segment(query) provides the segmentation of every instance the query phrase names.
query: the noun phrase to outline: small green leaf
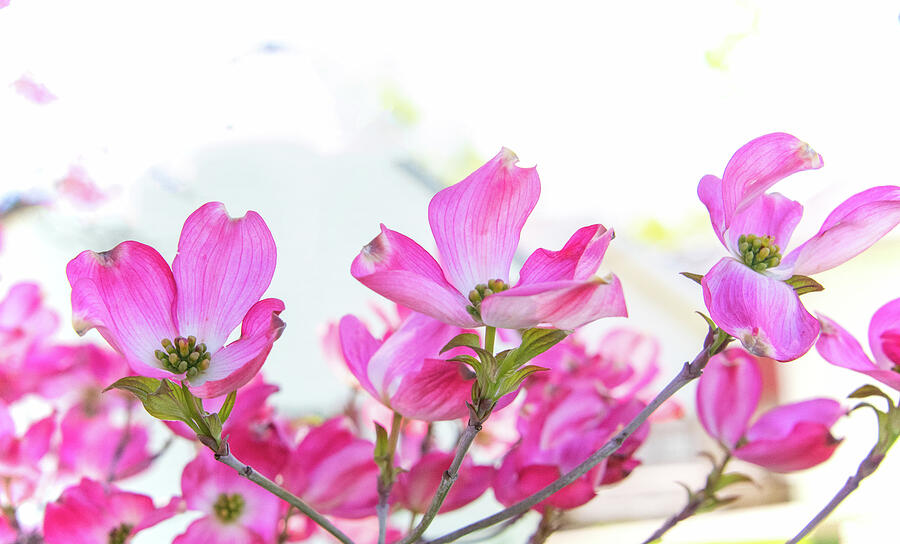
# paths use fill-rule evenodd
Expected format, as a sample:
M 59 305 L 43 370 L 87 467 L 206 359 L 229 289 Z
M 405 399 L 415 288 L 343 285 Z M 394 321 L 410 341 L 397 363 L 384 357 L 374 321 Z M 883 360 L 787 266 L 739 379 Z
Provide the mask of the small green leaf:
M 389 439 L 387 430 L 383 426 L 376 422 L 374 422 L 376 434 L 376 438 L 374 452 L 374 457 L 376 461 L 385 459 L 387 455 L 389 447 Z
M 687 278 L 696 282 L 697 284 L 701 284 L 702 278 L 703 280 L 703 275 L 699 274 L 692 273 L 686 272 L 682 272 L 679 274 Z
M 517 390 L 525 379 L 532 374 L 541 371 L 545 371 L 550 369 L 534 365 L 531 365 L 521 368 L 502 377 L 500 381 L 500 385 L 496 394 L 493 400 L 496 401 L 503 396 Z
M 467 355 L 459 355 L 447 360 L 450 361 L 465 364 L 471 367 L 476 370 L 482 366 L 481 362 L 473 356 Z
M 463 333 L 456 336 L 447 343 L 440 351 L 441 354 L 451 349 L 458 347 L 463 347 L 476 348 L 480 347 L 480 339 L 478 335 L 473 333 Z
M 890 396 L 883 392 L 881 389 L 874 385 L 868 384 L 860 387 L 848 395 L 848 398 L 859 399 L 874 396 L 878 396 L 886 399 L 890 405 L 894 405 Z
M 522 334 L 522 341 L 520 346 L 515 350 L 518 354 L 520 360 L 520 364 L 524 364 L 538 355 L 548 350 L 566 338 L 572 331 L 554 329 L 536 328 L 526 329 Z
M 236 399 L 236 391 L 231 391 L 228 395 L 218 413 L 218 417 L 222 423 L 226 422 L 234 406 Z
M 795 275 L 784 281 L 794 289 L 798 296 L 812 292 L 824 291 L 824 287 L 810 277 L 799 275 Z

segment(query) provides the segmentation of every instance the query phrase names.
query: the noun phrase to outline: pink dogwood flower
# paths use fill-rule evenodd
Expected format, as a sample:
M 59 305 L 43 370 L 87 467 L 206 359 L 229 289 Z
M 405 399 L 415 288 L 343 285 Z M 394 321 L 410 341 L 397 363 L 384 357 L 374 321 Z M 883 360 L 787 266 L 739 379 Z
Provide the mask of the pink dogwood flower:
M 830 428 L 846 412 L 837 401 L 821 398 L 777 406 L 763 414 L 750 426 L 750 421 L 757 409 L 762 389 L 762 378 L 756 357 L 739 348 L 732 348 L 711 358 L 699 380 L 696 394 L 698 417 L 709 435 L 716 439 L 736 457 L 775 472 L 790 472 L 809 468 L 825 461 L 833 454 L 840 441 L 831 435 Z
M 811 348 L 819 331 L 819 323 L 804 307 L 793 287 L 785 281 L 795 276 L 809 276 L 832 268 L 861 253 L 900 223 L 900 186 L 873 187 L 848 198 L 831 213 L 814 236 L 788 253 L 782 253 L 802 215 L 802 205 L 779 194 L 764 192 L 781 179 L 800 171 L 821 168 L 823 158 L 807 144 L 788 134 L 774 133 L 757 138 L 740 148 L 729 161 L 722 178 L 706 175 L 699 181 L 698 196 L 708 209 L 718 239 L 733 255 L 722 259 L 702 278 L 704 300 L 713 321 L 722 329 L 741 341 L 750 353 L 783 361 L 795 360 Z
M 230 218 L 221 203 L 211 202 L 204 205 L 189 216 L 184 225 L 171 269 L 156 250 L 139 242 L 127 241 L 106 252 L 84 251 L 67 264 L 67 273 L 72 289 L 73 324 L 80 335 L 94 328 L 127 360 L 133 371 L 143 376 L 187 380 L 194 395 L 206 398 L 225 394 L 249 382 L 261 367 L 285 323 L 277 316 L 285 307 L 279 299 L 260 299 L 272 280 L 277 252 L 272 235 L 260 215 L 251 211 L 239 219 Z M 226 346 L 227 337 L 239 323 L 242 329 L 240 338 Z
M 874 357 L 874 361 L 867 356 L 857 340 L 836 322 L 820 314 L 821 332 L 816 348 L 820 355 L 829 363 L 865 374 L 900 391 L 900 299 L 896 299 L 881 307 L 872 317 L 868 333 L 870 349 Z
M 191 524 L 185 532 L 175 538 L 172 544 L 266 544 L 274 541 L 281 509 L 280 499 L 241 476 L 232 469 L 214 460 L 208 452 L 203 451 L 185 467 L 182 476 L 182 491 L 187 509 L 201 512 L 205 515 Z
M 510 268 L 523 225 L 539 199 L 540 183 L 536 168 L 519 168 L 515 154 L 504 148 L 495 157 L 462 181 L 437 193 L 429 204 L 429 222 L 436 242 L 440 264 L 424 249 L 411 239 L 382 225 L 380 234 L 364 247 L 351 266 L 352 275 L 372 290 L 397 303 L 455 326 L 469 328 L 483 325 L 513 329 L 529 328 L 544 324 L 560 329 L 573 329 L 602 317 L 625 316 L 627 312 L 619 279 L 613 276 L 603 279 L 594 276 L 614 234 L 601 225 L 591 225 L 578 230 L 560 251 L 537 250 L 525 261 L 515 286 L 510 286 Z
M 79 484 L 67 488 L 56 502 L 47 505 L 43 526 L 45 544 L 124 544 L 130 542 L 135 534 L 173 516 L 182 509 L 181 498 L 174 498 L 165 507 L 156 507 L 150 497 L 117 489 L 89 479 L 82 479 Z
M 394 487 L 392 495 L 398 506 L 416 513 L 426 512 L 445 472 L 451 465 L 454 454 L 438 451 L 432 451 L 421 457 L 406 471 L 401 472 Z M 440 509 L 441 513 L 459 509 L 480 497 L 492 484 L 496 470 L 490 466 L 475 465 L 470 459 L 466 459 L 460 468 L 458 477 Z
M 4 482 L 3 491 L 7 503 L 16 504 L 31 497 L 40 482 L 45 475 L 38 464 L 50 450 L 52 437 L 56 429 L 55 414 L 46 417 L 31 425 L 22 436 L 17 436 L 15 426 L 6 405 L 0 402 L 0 481 Z

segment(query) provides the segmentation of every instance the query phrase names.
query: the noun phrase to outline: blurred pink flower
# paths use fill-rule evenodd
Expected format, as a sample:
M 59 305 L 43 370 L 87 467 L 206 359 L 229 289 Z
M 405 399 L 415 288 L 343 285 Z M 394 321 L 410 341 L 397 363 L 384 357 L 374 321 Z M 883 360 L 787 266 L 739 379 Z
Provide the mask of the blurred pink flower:
M 31 496 L 43 476 L 39 463 L 50 450 L 51 439 L 56 429 L 55 413 L 31 425 L 21 437 L 17 435 L 14 423 L 6 405 L 0 402 L 0 480 L 5 481 L 2 490 L 5 494 L 6 504 L 17 504 Z
M 516 155 L 504 147 L 495 157 L 462 181 L 437 193 L 429 204 L 429 221 L 437 246 L 440 264 L 425 249 L 409 238 L 382 225 L 380 234 L 364 247 L 351 266 L 352 275 L 372 290 L 399 304 L 459 327 L 491 326 L 514 329 L 527 328 L 545 324 L 561 329 L 573 329 L 603 317 L 627 315 L 620 282 L 614 275 L 604 279 L 594 277 L 614 232 L 598 224 L 579 229 L 560 251 L 537 250 L 527 260 L 520 271 L 518 284 L 510 286 L 509 270 L 523 226 L 538 200 L 541 185 L 535 168 L 518 168 Z
M 805 309 L 793 287 L 784 281 L 795 275 L 807 276 L 830 269 L 861 253 L 900 223 L 900 187 L 888 186 L 870 188 L 847 199 L 828 216 L 817 234 L 785 255 L 781 253 L 802 216 L 802 205 L 777 193 L 766 194 L 766 190 L 785 177 L 804 170 L 821 168 L 823 159 L 807 144 L 788 134 L 774 133 L 757 138 L 739 149 L 726 166 L 722 179 L 709 175 L 702 177 L 698 187 L 698 196 L 708 209 L 713 227 L 719 239 L 733 256 L 721 259 L 703 278 L 702 284 L 705 303 L 713 320 L 721 328 L 739 340 L 750 353 L 783 361 L 795 360 L 811 348 L 819 331 L 818 321 Z
M 211 202 L 199 208 L 186 220 L 171 269 L 156 250 L 139 242 L 127 241 L 106 252 L 84 251 L 67 264 L 67 273 L 72 289 L 73 324 L 80 335 L 94 328 L 127 360 L 133 371 L 144 376 L 187 380 L 193 393 L 201 397 L 215 397 L 239 388 L 255 377 L 285 325 L 278 316 L 285 306 L 279 299 L 260 299 L 272 280 L 277 252 L 272 236 L 261 216 L 251 211 L 238 220 L 229 217 L 222 203 Z M 242 325 L 240 339 L 224 346 L 229 334 L 238 324 Z
M 433 451 L 424 455 L 408 469 L 399 474 L 392 495 L 398 506 L 416 513 L 424 513 L 428 508 L 434 495 L 440 484 L 443 474 L 451 465 L 454 454 L 437 451 Z M 496 470 L 490 466 L 475 465 L 470 459 L 465 459 L 459 470 L 458 477 L 440 509 L 441 513 L 459 509 L 480 497 L 492 484 Z
M 65 489 L 57 501 L 47 505 L 43 526 L 45 544 L 89 544 L 124 543 L 130 541 L 131 537 L 139 532 L 171 517 L 182 510 L 181 498 L 175 497 L 165 507 L 156 507 L 150 497 L 117 489 L 85 478 L 78 484 Z
M 20 95 L 32 102 L 39 105 L 45 105 L 57 100 L 57 97 L 44 85 L 35 80 L 30 74 L 24 74 L 12 84 L 13 89 Z M 4 7 L 9 4 L 9 0 L 0 0 L 0 8 Z
M 205 515 L 191 524 L 186 531 L 173 540 L 173 544 L 215 544 L 220 543 L 243 544 L 261 544 L 274 542 L 281 508 L 281 500 L 267 491 L 241 476 L 231 468 L 214 460 L 211 452 L 201 451 L 199 455 L 185 467 L 182 476 L 182 492 L 188 510 L 201 512 Z
M 762 378 L 756 357 L 739 348 L 732 348 L 713 357 L 709 362 L 699 380 L 696 394 L 698 416 L 704 428 L 737 458 L 756 464 L 775 472 L 789 472 L 809 468 L 829 459 L 840 442 L 832 436 L 829 429 L 846 412 L 837 401 L 822 398 L 778 406 L 763 414 L 750 426 L 750 421 L 757 408 L 762 390 Z
M 79 205 L 86 207 L 90 207 L 98 205 L 107 199 L 108 195 L 99 189 L 83 167 L 76 165 L 71 165 L 65 177 L 59 180 L 56 185 L 57 191 L 64 197 L 69 199 Z
M 45 306 L 39 286 L 34 283 L 24 282 L 14 284 L 0 303 L 0 398 L 8 402 L 13 402 L 34 388 L 37 382 L 27 361 L 30 354 L 48 344 L 49 339 L 58 326 L 58 318 L 55 312 Z
M 816 345 L 817 351 L 829 363 L 863 373 L 900 391 L 900 299 L 896 299 L 881 307 L 873 316 L 870 323 L 868 336 L 870 348 L 874 357 L 874 361 L 867 356 L 857 340 L 833 320 L 820 314 L 821 334 Z

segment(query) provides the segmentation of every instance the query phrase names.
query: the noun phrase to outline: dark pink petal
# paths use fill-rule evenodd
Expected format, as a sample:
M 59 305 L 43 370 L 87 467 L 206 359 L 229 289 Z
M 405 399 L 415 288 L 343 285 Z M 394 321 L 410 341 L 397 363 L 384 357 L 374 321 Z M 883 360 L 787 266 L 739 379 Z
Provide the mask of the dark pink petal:
M 703 277 L 702 284 L 705 303 L 714 322 L 725 331 L 742 342 L 743 346 L 754 355 L 770 357 L 780 361 L 788 361 L 798 358 L 811 348 L 819 331 L 818 321 L 806 311 L 793 288 L 783 282 L 757 272 L 731 258 L 723 258 Z
M 604 317 L 615 317 L 628 316 L 620 281 L 612 274 L 607 280 L 596 278 L 587 281 L 571 280 L 517 286 L 508 290 L 488 296 L 481 304 L 481 318 L 486 325 L 514 329 L 528 328 L 543 324 L 559 329 L 573 330 L 585 324 Z
M 191 391 L 200 398 L 209 398 L 219 396 L 235 390 L 250 382 L 259 371 L 265 361 L 274 342 L 279 338 L 285 327 L 285 323 L 278 316 L 284 309 L 284 304 L 281 300 L 269 298 L 258 301 L 249 310 L 243 320 L 240 338 L 222 349 L 212 354 L 209 369 L 191 382 Z
M 436 359 L 428 358 L 423 360 L 419 367 L 408 372 L 402 379 L 396 392 L 390 399 L 390 406 L 397 412 L 408 418 L 426 421 L 436 421 L 457 419 L 468 415 L 466 402 L 471 400 L 471 393 L 474 377 L 473 373 L 463 364 Z
M 891 370 L 892 361 L 883 359 L 879 361 L 880 365 L 875 363 L 866 355 L 858 342 L 852 335 L 831 319 L 819 314 L 821 330 L 816 346 L 818 352 L 829 363 L 865 374 L 900 391 L 900 373 Z
M 696 393 L 698 418 L 708 434 L 729 448 L 733 448 L 743 436 L 760 400 L 762 388 L 762 377 L 754 357 L 740 348 L 731 348 L 710 360 L 699 380 Z
M 77 333 L 82 335 L 92 328 L 96 328 L 112 347 L 125 357 L 134 371 L 142 375 L 153 377 L 172 377 L 171 373 L 161 369 L 154 353 L 161 348 L 161 339 L 177 337 L 177 329 L 172 312 L 175 300 L 175 283 L 168 266 L 156 250 L 139 242 L 127 241 L 106 252 L 84 251 L 67 264 L 67 274 L 72 290 L 73 324 Z
M 537 202 L 540 192 L 540 183 L 536 168 L 520 168 L 516 166 L 518 159 L 510 150 L 503 148 L 494 158 L 460 182 L 437 193 L 429 203 L 429 221 L 447 279 L 461 292 L 466 294 L 478 284 L 485 283 L 492 279 L 500 279 L 508 283 L 510 266 L 519 241 L 521 229 Z
M 595 274 L 615 233 L 599 224 L 580 228 L 559 251 L 551 251 L 544 249 L 538 249 L 527 259 L 521 269 L 518 285 L 532 284 L 562 280 L 587 280 Z
M 409 470 L 400 474 L 395 489 L 397 500 L 404 508 L 419 513 L 425 513 L 442 479 L 443 474 L 449 467 L 453 459 L 453 454 L 433 450 L 417 461 Z M 440 509 L 441 513 L 461 508 L 479 497 L 492 485 L 495 469 L 489 466 L 477 466 L 467 459 L 460 468 L 458 477 Z
M 818 398 L 779 406 L 769 410 L 758 419 L 746 433 L 746 438 L 750 441 L 784 439 L 790 435 L 795 425 L 800 422 L 816 423 L 829 428 L 841 417 L 846 414 L 846 410 L 835 400 L 822 398 Z
M 367 370 L 370 360 L 381 345 L 379 341 L 373 337 L 369 331 L 359 319 L 352 315 L 346 315 L 341 319 L 339 327 L 339 337 L 343 358 L 350 371 L 364 389 L 377 399 L 381 399 L 380 392 L 376 390 L 368 376 Z
M 820 168 L 823 164 L 822 157 L 807 144 L 788 134 L 782 133 L 773 133 L 755 139 L 741 147 L 731 158 L 722 177 L 724 224 L 729 229 L 735 215 L 749 205 L 769 188 L 783 178 L 800 171 Z
M 722 180 L 715 176 L 709 175 L 705 175 L 699 182 L 697 191 L 699 199 L 707 208 L 714 231 L 722 244 L 727 246 L 724 237 L 725 230 L 726 232 L 722 188 Z
M 802 216 L 803 209 L 801 204 L 789 199 L 778 193 L 761 195 L 743 210 L 735 215 L 726 236 L 728 248 L 735 254 L 739 255 L 738 241 L 740 236 L 746 234 L 751 234 L 759 236 L 771 236 L 780 249 L 784 250 L 787 246 L 791 236 Z
M 868 189 L 851 197 L 841 204 L 827 217 L 818 233 L 802 245 L 791 252 L 786 260 L 793 264 L 793 273 L 803 275 L 810 275 L 833 268 L 859 254 L 879 240 L 900 223 L 900 187 L 892 186 L 883 186 Z
M 179 329 L 183 336 L 194 335 L 213 352 L 222 346 L 231 332 L 268 288 L 274 273 L 276 258 L 276 249 L 273 237 L 264 221 L 256 212 L 250 211 L 242 218 L 234 219 L 229 216 L 223 204 L 211 202 L 202 206 L 188 217 L 183 227 L 172 269 L 177 287 L 177 314 Z
M 431 255 L 411 239 L 382 225 L 380 234 L 364 247 L 351 266 L 351 274 L 370 289 L 401 305 L 448 323 L 462 327 L 471 327 L 479 325 L 466 310 L 469 300 L 448 283 L 441 268 Z
M 895 299 L 881 307 L 873 316 L 869 328 L 869 343 L 877 365 L 882 368 L 891 368 L 896 365 L 900 365 L 900 299 Z

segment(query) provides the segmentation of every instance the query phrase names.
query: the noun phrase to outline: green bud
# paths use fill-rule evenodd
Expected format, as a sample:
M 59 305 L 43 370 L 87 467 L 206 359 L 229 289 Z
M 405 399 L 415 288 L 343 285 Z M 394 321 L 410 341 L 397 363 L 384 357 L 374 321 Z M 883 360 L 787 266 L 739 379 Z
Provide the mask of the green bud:
M 494 291 L 490 289 L 485 289 L 483 296 L 486 298 L 487 297 L 495 293 L 494 292 Z
M 767 247 L 762 247 L 757 253 L 755 258 L 756 262 L 760 262 L 764 261 L 768 257 L 770 253 L 770 249 Z
M 161 350 L 155 350 L 155 355 L 158 359 L 162 361 L 166 361 L 168 358 L 168 354 L 164 352 Z
M 183 373 L 187 371 L 188 367 L 188 362 L 183 360 L 178 363 L 177 369 L 178 373 Z
M 207 350 L 205 343 L 201 343 L 195 347 L 196 351 L 197 351 L 202 354 L 206 352 Z
M 180 359 L 177 354 L 171 352 L 168 356 L 168 360 L 170 364 L 175 365 L 177 365 L 180 361 Z
M 190 349 L 194 349 L 197 340 L 195 336 L 191 335 L 192 336 L 188 336 L 187 341 L 188 341 L 188 345 Z
M 186 376 L 189 380 L 194 378 L 199 374 L 199 370 L 195 367 L 191 367 L 191 368 L 187 370 Z
M 473 304 L 477 304 L 481 302 L 482 298 L 481 294 L 478 290 L 474 289 L 469 293 L 468 298 L 468 300 Z
M 191 364 L 196 363 L 200 358 L 200 353 L 195 351 L 189 354 L 188 359 Z

